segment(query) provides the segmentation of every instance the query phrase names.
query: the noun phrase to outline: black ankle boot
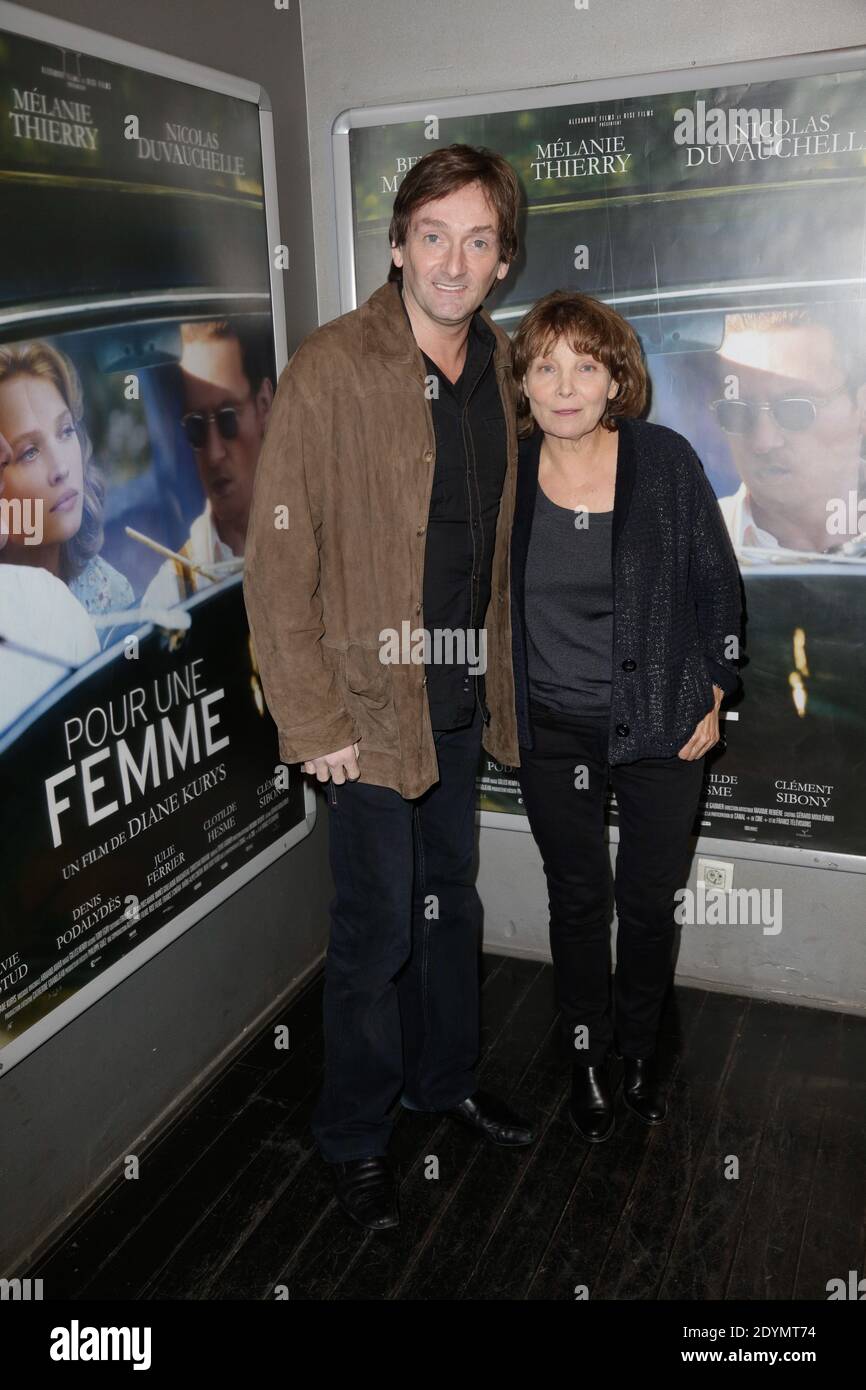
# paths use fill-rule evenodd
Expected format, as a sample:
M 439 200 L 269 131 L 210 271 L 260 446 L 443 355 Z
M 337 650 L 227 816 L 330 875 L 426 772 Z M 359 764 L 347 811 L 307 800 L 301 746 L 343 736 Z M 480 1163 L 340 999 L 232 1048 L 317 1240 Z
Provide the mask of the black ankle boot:
M 613 1134 L 615 1126 L 614 1108 L 606 1064 L 592 1066 L 573 1064 L 571 1096 L 569 1108 L 569 1116 L 572 1124 L 579 1136 L 587 1142 L 596 1143 L 602 1142 Z
M 660 1125 L 666 1116 L 666 1103 L 657 1078 L 654 1056 L 643 1058 L 633 1058 L 623 1054 L 623 1102 L 640 1120 L 649 1125 Z

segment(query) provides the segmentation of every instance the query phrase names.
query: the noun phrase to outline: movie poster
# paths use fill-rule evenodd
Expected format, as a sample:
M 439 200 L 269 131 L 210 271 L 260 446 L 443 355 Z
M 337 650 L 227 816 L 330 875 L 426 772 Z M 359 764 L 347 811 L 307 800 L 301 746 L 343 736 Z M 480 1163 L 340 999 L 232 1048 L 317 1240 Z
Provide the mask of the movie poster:
M 276 731 L 265 706 L 241 592 L 245 531 L 256 462 L 277 380 L 257 104 L 4 32 L 0 37 L 0 169 L 5 253 L 0 261 L 0 811 L 0 1052 L 83 991 L 86 1002 L 196 917 L 305 832 L 305 801 L 298 768 L 280 768 Z
M 430 101 L 423 119 L 349 129 L 357 300 L 361 302 L 386 278 L 389 261 L 387 233 L 393 197 L 405 172 L 432 147 L 458 141 L 490 147 L 508 158 L 520 177 L 527 205 L 521 254 L 487 305 L 509 333 L 536 300 L 556 288 L 580 290 L 612 303 L 640 335 L 651 380 L 651 419 L 677 429 L 695 446 L 715 490 L 742 569 L 747 608 L 742 694 L 723 705 L 725 746 L 710 754 L 696 833 L 724 839 L 852 854 L 866 853 L 862 788 L 866 771 L 866 493 L 863 482 L 866 359 L 863 246 L 866 223 L 866 73 L 847 72 L 485 115 L 454 115 Z M 523 815 L 514 769 L 498 767 L 486 753 L 478 776 L 481 809 Z

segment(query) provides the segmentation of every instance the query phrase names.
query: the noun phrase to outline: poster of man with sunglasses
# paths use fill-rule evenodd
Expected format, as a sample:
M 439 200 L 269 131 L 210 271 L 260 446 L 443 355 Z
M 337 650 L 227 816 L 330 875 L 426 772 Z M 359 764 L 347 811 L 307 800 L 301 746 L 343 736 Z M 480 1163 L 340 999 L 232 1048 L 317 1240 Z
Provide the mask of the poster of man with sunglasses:
M 850 345 L 858 339 L 838 307 L 833 311 L 802 307 L 727 313 L 717 359 L 723 394 L 709 404 L 717 424 L 725 435 L 741 483 L 736 492 L 718 499 L 740 563 L 754 563 L 788 551 L 816 557 L 851 550 L 861 533 L 862 445 L 866 415 L 866 373 L 857 371 Z M 836 497 L 841 505 L 828 508 L 828 501 Z
M 188 539 L 178 550 L 189 566 L 176 559 L 166 559 L 149 585 L 143 599 L 144 606 L 171 607 L 219 579 L 241 570 L 255 468 L 274 393 L 272 370 L 262 350 L 261 337 L 239 322 L 215 320 L 180 324 L 181 350 L 180 366 L 185 412 L 181 420 L 185 438 L 193 453 L 206 503 L 203 510 L 191 523 Z

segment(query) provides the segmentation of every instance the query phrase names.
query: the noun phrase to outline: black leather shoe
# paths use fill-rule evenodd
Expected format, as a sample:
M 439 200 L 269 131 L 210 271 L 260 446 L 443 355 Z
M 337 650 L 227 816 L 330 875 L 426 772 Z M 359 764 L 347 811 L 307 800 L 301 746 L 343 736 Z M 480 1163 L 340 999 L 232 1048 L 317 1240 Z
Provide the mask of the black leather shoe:
M 394 1175 L 385 1156 L 371 1156 L 365 1158 L 332 1164 L 334 1185 L 338 1202 L 346 1214 L 359 1225 L 370 1230 L 383 1230 L 399 1225 L 399 1214 L 397 1200 L 397 1187 Z
M 580 1137 L 588 1142 L 595 1143 L 603 1142 L 613 1134 L 615 1127 L 615 1114 L 606 1065 L 590 1066 L 575 1063 L 572 1068 L 572 1087 L 569 1108 L 569 1117 L 574 1128 Z
M 500 1100 L 486 1092 L 479 1090 L 455 1107 L 442 1113 L 468 1127 L 480 1136 L 499 1146 L 510 1147 L 527 1146 L 535 1141 L 536 1132 L 527 1122 L 513 1112 Z
M 666 1103 L 656 1076 L 654 1057 L 640 1058 L 633 1058 L 623 1055 L 623 1102 L 640 1120 L 649 1125 L 660 1125 L 666 1116 Z

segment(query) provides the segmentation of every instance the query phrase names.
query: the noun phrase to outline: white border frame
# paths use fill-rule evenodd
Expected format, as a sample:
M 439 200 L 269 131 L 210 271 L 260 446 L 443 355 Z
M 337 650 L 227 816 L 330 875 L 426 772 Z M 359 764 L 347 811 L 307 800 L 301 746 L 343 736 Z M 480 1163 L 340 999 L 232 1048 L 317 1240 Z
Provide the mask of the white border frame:
M 288 359 L 284 288 L 274 264 L 273 248 L 281 243 L 279 223 L 272 111 L 268 94 L 259 84 L 45 15 L 0 0 L 0 30 L 184 83 L 247 101 L 258 108 L 262 154 L 263 184 L 276 370 L 278 377 Z M 66 1000 L 0 1049 L 0 1076 L 4 1076 L 25 1057 L 132 974 L 304 838 L 311 832 L 316 822 L 317 802 L 313 788 L 304 780 L 304 820 L 183 911 Z
M 458 115 L 482 115 L 664 94 L 752 82 L 762 82 L 866 69 L 866 45 L 847 48 L 714 65 L 523 89 L 512 89 L 477 95 L 427 99 L 417 102 L 347 109 L 334 118 L 331 141 L 338 249 L 339 294 L 342 313 L 357 307 L 357 289 L 355 276 L 349 132 L 353 129 L 423 120 L 431 112 L 442 118 Z M 731 858 L 866 874 L 866 853 L 862 856 L 697 836 L 694 853 L 720 858 Z M 480 826 L 528 833 L 529 825 L 526 816 L 479 810 L 476 815 Z M 608 833 L 611 843 L 619 843 L 619 827 L 611 826 Z

